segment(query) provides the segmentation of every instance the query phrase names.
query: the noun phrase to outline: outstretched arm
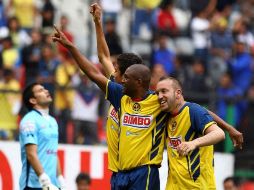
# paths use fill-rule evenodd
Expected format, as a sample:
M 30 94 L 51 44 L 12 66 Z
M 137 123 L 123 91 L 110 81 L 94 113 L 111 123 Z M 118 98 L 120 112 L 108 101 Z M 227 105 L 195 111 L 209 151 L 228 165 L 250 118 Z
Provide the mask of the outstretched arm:
M 95 3 L 91 5 L 90 9 L 90 13 L 92 14 L 95 26 L 96 32 L 97 46 L 98 56 L 99 60 L 102 65 L 104 70 L 106 72 L 106 76 L 108 79 L 113 72 L 114 72 L 114 68 L 110 58 L 110 52 L 106 42 L 105 37 L 103 30 L 101 19 L 102 14 L 102 10 L 100 6 L 96 3 Z
M 99 71 L 97 69 L 86 57 L 84 57 L 73 43 L 69 41 L 62 31 L 61 31 L 55 26 L 54 25 L 55 32 L 53 36 L 52 35 L 52 40 L 61 44 L 68 49 L 71 54 L 75 60 L 81 70 L 93 81 L 105 92 L 106 92 L 107 83 L 108 79 Z
M 213 117 L 214 121 L 216 122 L 218 126 L 224 130 L 226 130 L 229 134 L 234 146 L 235 147 L 241 149 L 242 149 L 243 139 L 243 134 L 241 133 L 232 126 L 219 117 L 219 116 L 212 112 L 208 110 L 209 114 Z

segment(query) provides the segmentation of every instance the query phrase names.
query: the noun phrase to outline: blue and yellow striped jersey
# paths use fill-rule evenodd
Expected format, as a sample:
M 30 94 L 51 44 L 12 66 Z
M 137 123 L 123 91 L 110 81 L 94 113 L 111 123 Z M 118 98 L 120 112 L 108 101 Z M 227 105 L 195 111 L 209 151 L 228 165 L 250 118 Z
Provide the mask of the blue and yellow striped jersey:
M 116 111 L 112 105 L 111 104 L 108 112 L 108 116 L 106 126 L 107 141 L 108 149 L 108 167 L 111 171 L 116 172 L 117 172 L 119 167 L 118 164 L 118 150 L 119 134 L 120 130 L 119 129 L 119 122 L 118 124 L 119 119 L 117 111 Z
M 160 107 L 157 96 L 151 92 L 148 92 L 146 97 L 141 101 L 133 101 L 129 96 L 123 95 L 122 90 L 122 86 L 109 80 L 106 95 L 106 97 L 118 111 L 119 115 L 120 128 L 119 151 L 119 157 L 118 161 L 119 165 L 119 170 L 127 170 L 135 168 L 139 166 L 146 165 L 160 165 L 162 160 L 162 155 L 164 146 L 166 122 L 168 118 L 166 113 L 160 112 Z
M 215 123 L 212 118 L 205 109 L 200 106 L 196 104 L 187 102 L 176 116 L 172 116 L 169 120 L 166 132 L 166 136 L 167 150 L 169 162 L 169 172 L 166 189 L 169 190 L 192 190 L 196 189 L 203 190 L 207 190 L 216 189 L 215 183 L 213 161 L 213 146 L 209 146 L 198 148 L 191 152 L 186 156 L 179 156 L 177 152 L 176 148 L 181 142 L 186 141 L 190 141 L 203 135 L 205 130 L 210 126 Z

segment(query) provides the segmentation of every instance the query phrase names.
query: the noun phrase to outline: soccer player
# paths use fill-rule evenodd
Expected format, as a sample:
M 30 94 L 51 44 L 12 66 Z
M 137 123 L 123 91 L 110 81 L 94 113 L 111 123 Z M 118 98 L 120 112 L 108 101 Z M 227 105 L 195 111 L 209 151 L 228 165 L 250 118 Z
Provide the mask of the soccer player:
M 22 170 L 20 178 L 20 190 L 38 190 L 42 189 L 53 190 L 59 189 L 60 186 L 62 190 L 65 189 L 64 179 L 60 171 L 60 165 L 58 165 L 57 153 L 58 143 L 58 125 L 56 121 L 53 117 L 49 115 L 49 106 L 52 102 L 52 99 L 48 91 L 41 85 L 37 83 L 33 83 L 26 87 L 23 93 L 23 102 L 29 111 L 22 119 L 20 125 L 20 133 L 19 137 L 21 148 Z
M 118 56 L 115 65 L 111 61 L 110 54 L 104 35 L 102 27 L 101 14 L 102 11 L 98 4 L 91 5 L 90 13 L 92 14 L 96 29 L 97 45 L 98 56 L 101 64 L 102 64 L 107 78 L 109 78 L 117 83 L 121 83 L 123 75 L 128 67 L 135 64 L 143 64 L 142 59 L 136 55 L 132 53 L 125 53 Z M 119 120 L 117 112 L 111 104 L 108 112 L 108 116 L 106 125 L 106 129 L 108 149 L 108 168 L 113 172 L 111 179 L 112 183 L 114 182 L 114 178 L 119 167 L 117 157 L 118 159 L 118 153 L 119 131 L 120 133 L 119 126 Z
M 118 111 L 120 120 L 120 134 L 118 163 L 119 165 L 117 176 L 115 181 L 111 184 L 113 189 L 131 188 L 136 189 L 159 189 L 159 183 L 158 168 L 161 163 L 164 141 L 164 130 L 166 121 L 168 117 L 165 113 L 161 113 L 156 94 L 151 93 L 148 89 L 150 80 L 150 70 L 145 66 L 136 64 L 129 67 L 126 71 L 123 77 L 123 86 L 117 84 L 109 80 L 98 71 L 78 50 L 64 35 L 62 32 L 55 28 L 56 32 L 52 38 L 52 39 L 64 45 L 70 52 L 78 65 L 86 74 L 90 78 L 105 92 L 107 97 Z
M 168 112 L 170 113 L 170 117 L 166 131 L 166 141 L 169 165 L 169 171 L 166 188 L 168 190 L 172 190 L 207 189 L 216 189 L 214 173 L 213 158 L 213 145 L 225 138 L 223 130 L 219 128 L 207 111 L 207 110 L 194 103 L 186 102 L 182 94 L 182 87 L 177 79 L 170 77 L 163 77 L 158 83 L 156 89 L 162 111 Z
M 91 183 L 91 179 L 89 175 L 86 173 L 79 173 L 77 177 L 76 178 L 76 182 L 77 190 L 90 190 Z

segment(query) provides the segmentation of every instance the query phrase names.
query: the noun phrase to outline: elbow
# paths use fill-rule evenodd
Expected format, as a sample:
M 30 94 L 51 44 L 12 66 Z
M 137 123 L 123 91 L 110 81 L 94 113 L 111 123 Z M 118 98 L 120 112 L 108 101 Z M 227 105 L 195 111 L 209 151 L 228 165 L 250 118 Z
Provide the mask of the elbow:
M 224 141 L 226 137 L 225 136 L 225 132 L 222 130 L 220 130 L 220 138 L 221 142 L 223 139 Z
M 33 153 L 27 153 L 27 158 L 28 162 L 32 163 L 31 162 L 33 159 L 34 161 L 35 155 Z

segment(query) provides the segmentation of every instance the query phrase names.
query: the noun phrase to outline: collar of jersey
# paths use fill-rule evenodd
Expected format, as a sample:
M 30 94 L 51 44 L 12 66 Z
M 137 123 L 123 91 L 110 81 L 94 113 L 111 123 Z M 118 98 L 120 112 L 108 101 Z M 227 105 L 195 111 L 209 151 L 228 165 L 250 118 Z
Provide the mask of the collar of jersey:
M 185 103 L 177 113 L 173 114 L 171 114 L 171 117 L 175 117 L 181 113 L 183 109 L 187 106 L 188 102 L 185 102 Z
M 131 97 L 132 101 L 138 102 L 141 101 L 145 99 L 151 94 L 154 92 L 150 90 L 148 90 L 143 98 L 132 98 Z

